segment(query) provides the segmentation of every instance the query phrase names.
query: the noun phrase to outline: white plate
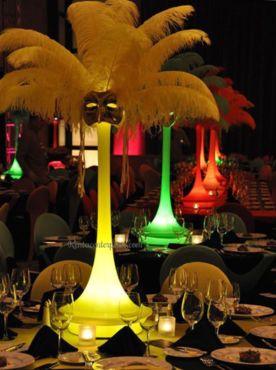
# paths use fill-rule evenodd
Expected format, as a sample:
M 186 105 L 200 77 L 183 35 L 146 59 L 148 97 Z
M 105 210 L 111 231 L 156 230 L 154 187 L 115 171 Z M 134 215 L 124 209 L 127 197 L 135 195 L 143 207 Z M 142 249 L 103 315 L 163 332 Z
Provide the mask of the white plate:
M 247 250 L 238 250 L 239 245 L 236 246 L 231 246 L 223 247 L 223 251 L 225 252 L 238 253 L 263 253 L 263 249 L 261 248 L 254 247 L 250 247 L 246 246 L 247 248 Z
M 220 334 L 219 333 L 219 338 L 222 343 L 227 345 L 228 344 L 234 344 L 239 343 L 242 338 L 241 336 L 228 335 Z
M 255 366 L 272 365 L 276 364 L 276 351 L 268 349 L 261 348 L 247 347 L 225 347 L 227 348 L 218 349 L 212 352 L 211 353 L 211 357 L 212 357 L 217 360 L 235 364 L 250 365 Z M 240 359 L 240 352 L 248 351 L 249 350 L 254 350 L 260 352 L 261 356 L 261 361 L 258 363 L 253 363 L 241 362 Z
M 241 238 L 248 239 L 259 239 L 266 238 L 267 236 L 266 234 L 260 233 L 237 233 L 237 236 Z
M 40 304 L 37 304 L 33 306 L 23 306 L 22 309 L 23 311 L 31 313 L 38 313 L 40 309 Z
M 247 307 L 251 309 L 251 313 L 250 314 L 234 313 L 231 308 L 231 316 L 234 317 L 241 317 L 245 318 L 256 317 L 260 317 L 270 315 L 274 313 L 274 311 L 272 308 L 264 306 L 247 304 L 240 304 L 243 306 Z
M 85 362 L 84 358 L 81 352 L 66 352 L 68 353 L 63 353 L 58 357 L 59 361 L 63 362 L 63 363 L 79 365 L 84 364 Z
M 130 357 L 113 357 L 100 360 L 94 363 L 94 368 L 97 369 L 107 370 L 111 369 L 115 370 L 117 366 L 120 370 L 123 367 L 127 367 L 127 369 L 140 370 L 148 370 L 146 369 L 155 370 L 172 370 L 172 365 L 165 361 L 156 358 L 150 357 L 144 357 L 132 356 Z
M 35 362 L 35 360 L 33 356 L 27 354 L 15 352 L 0 352 L 0 356 L 6 357 L 8 363 L 5 367 L 1 367 L 1 369 L 7 370 L 8 369 L 20 369 L 29 366 Z
M 164 353 L 167 355 L 175 357 L 190 358 L 195 358 L 200 357 L 206 353 L 205 351 L 202 351 L 198 349 L 189 347 L 183 347 L 183 350 L 179 350 L 169 347 L 164 349 Z
M 81 237 L 78 235 L 67 235 L 65 236 L 48 236 L 44 238 L 44 241 L 52 241 L 56 242 L 67 241 L 74 241 L 81 240 Z
M 259 326 L 261 327 L 256 327 L 251 329 L 250 332 L 252 334 L 259 337 L 264 338 L 275 340 L 276 340 L 276 326 Z

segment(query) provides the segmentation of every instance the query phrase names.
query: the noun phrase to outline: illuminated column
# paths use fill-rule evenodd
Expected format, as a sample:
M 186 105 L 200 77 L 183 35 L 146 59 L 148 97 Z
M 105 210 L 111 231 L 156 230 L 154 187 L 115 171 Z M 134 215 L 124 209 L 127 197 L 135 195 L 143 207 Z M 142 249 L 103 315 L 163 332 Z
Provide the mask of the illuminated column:
M 74 316 L 69 330 L 78 335 L 79 324 L 90 323 L 97 325 L 97 337 L 103 337 L 111 336 L 121 328 L 122 322 L 119 315 L 118 308 L 122 298 L 125 299 L 125 305 L 132 311 L 134 304 L 129 298 L 122 286 L 118 277 L 114 260 L 112 241 L 111 214 L 110 187 L 110 135 L 111 125 L 107 123 L 101 123 L 97 125 L 98 131 L 98 158 L 99 162 L 98 169 L 98 215 L 97 238 L 95 257 L 94 262 L 88 284 L 81 295 L 74 304 Z M 141 330 L 139 324 L 135 324 L 134 330 Z
M 226 180 L 220 173 L 217 167 L 215 159 L 215 152 L 216 140 L 217 134 L 215 129 L 211 129 L 210 132 L 210 138 L 209 159 L 207 169 L 206 176 L 203 182 L 204 183 L 204 187 L 208 190 L 212 190 L 212 191 L 225 189 L 226 185 Z
M 162 160 L 162 173 L 161 182 L 160 199 L 158 209 L 153 221 L 143 228 L 143 232 L 142 242 L 151 245 L 167 245 L 170 243 L 176 243 L 181 244 L 186 243 L 187 230 L 178 224 L 174 216 L 172 208 L 170 190 L 170 157 L 171 135 L 171 127 L 163 127 L 163 137 Z
M 200 167 L 202 170 L 206 168 L 207 166 L 207 164 L 205 160 L 204 146 L 204 142 L 205 130 L 203 126 L 204 125 L 198 125 L 195 127 L 199 127 L 200 128 L 200 132 L 198 134 L 198 130 L 196 130 L 196 145 L 198 145 L 197 143 L 199 140 L 200 144 Z
M 58 133 L 58 145 L 61 147 L 66 145 L 66 136 L 65 125 L 65 121 L 62 119 L 59 120 Z

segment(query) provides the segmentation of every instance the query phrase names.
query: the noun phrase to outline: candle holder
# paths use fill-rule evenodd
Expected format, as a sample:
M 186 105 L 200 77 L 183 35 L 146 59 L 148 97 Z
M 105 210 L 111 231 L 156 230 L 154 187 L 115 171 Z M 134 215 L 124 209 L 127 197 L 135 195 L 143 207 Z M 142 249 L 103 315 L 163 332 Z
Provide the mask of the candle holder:
M 96 327 L 95 325 L 85 324 L 80 324 L 79 327 L 79 345 L 83 345 L 88 346 L 95 345 L 96 341 Z
M 125 245 L 126 241 L 126 235 L 124 234 L 115 234 L 115 239 L 114 237 L 115 245 L 121 245 L 119 246 Z
M 161 316 L 159 317 L 158 328 L 158 333 L 162 335 L 162 336 L 171 337 L 175 336 L 175 329 L 176 321 L 175 317 L 171 316 Z

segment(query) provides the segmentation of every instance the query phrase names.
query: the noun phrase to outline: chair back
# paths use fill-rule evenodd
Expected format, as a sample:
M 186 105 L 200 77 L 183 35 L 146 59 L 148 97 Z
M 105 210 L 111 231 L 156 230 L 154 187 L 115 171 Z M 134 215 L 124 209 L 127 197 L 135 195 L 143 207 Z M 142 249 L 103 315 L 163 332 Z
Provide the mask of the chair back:
M 14 249 L 14 243 L 12 235 L 10 231 L 4 222 L 0 221 L 0 245 L 4 254 L 5 258 L 10 257 L 14 257 L 15 250 Z
M 219 279 L 223 281 L 228 293 L 232 293 L 232 286 L 230 281 L 224 272 L 216 266 L 209 263 L 203 262 L 193 262 L 187 263 L 182 265 L 177 268 L 177 270 L 185 270 L 186 273 L 196 273 L 198 278 L 198 289 L 205 295 L 207 291 L 209 281 L 212 280 L 219 280 Z M 171 293 L 169 286 L 168 276 L 162 284 L 161 293 L 166 294 Z
M 216 210 L 219 212 L 230 212 L 235 214 L 239 216 L 244 222 L 246 226 L 247 230 L 247 232 L 254 232 L 255 228 L 255 223 L 254 218 L 249 210 L 244 206 L 238 203 L 227 202 Z
M 38 255 L 40 254 L 39 246 L 43 243 L 44 238 L 48 236 L 65 236 L 71 233 L 69 226 L 66 221 L 62 219 L 59 215 L 53 213 L 49 213 L 45 212 L 47 213 L 43 213 L 37 217 L 34 228 L 34 242 L 35 250 Z
M 79 265 L 81 272 L 81 285 L 84 289 L 89 279 L 91 271 L 91 266 L 83 262 L 79 261 L 66 260 L 64 261 L 56 262 L 51 265 L 46 267 L 45 269 L 41 271 L 34 282 L 32 287 L 30 296 L 31 300 L 36 302 L 40 302 L 45 292 L 53 290 L 51 283 L 51 273 L 53 268 L 62 268 L 66 264 L 73 263 Z
M 26 211 L 28 212 L 30 219 L 30 243 L 28 257 L 28 262 L 32 261 L 34 253 L 34 227 L 37 217 L 43 213 L 48 212 L 49 202 L 49 191 L 47 186 L 42 185 L 38 187 L 34 190 L 32 192 L 29 196 L 26 203 Z
M 7 218 L 10 207 L 8 202 L 6 202 L 2 204 L 0 208 L 0 221 L 4 222 L 5 224 L 7 219 Z
M 62 261 L 67 260 L 81 261 L 86 263 L 92 266 L 94 261 L 95 251 L 95 247 L 91 245 L 85 244 L 77 243 L 77 245 L 76 246 L 73 242 L 71 243 L 66 245 L 58 249 L 54 257 L 54 262 Z

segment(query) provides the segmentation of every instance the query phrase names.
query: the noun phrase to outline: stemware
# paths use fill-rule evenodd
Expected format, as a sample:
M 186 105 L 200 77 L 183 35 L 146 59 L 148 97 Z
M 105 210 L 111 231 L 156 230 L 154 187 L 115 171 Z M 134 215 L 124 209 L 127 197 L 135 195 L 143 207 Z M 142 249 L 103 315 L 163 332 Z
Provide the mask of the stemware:
M 198 289 L 198 276 L 196 272 L 194 271 L 188 271 L 190 272 L 186 272 L 186 285 L 185 287 L 187 291 L 192 292 Z
M 122 297 L 119 302 L 119 314 L 122 320 L 126 325 L 130 327 L 130 325 L 137 321 L 139 319 L 141 302 L 140 296 L 138 292 L 130 292 L 128 295 L 130 299 L 133 303 L 133 305 L 129 306 L 129 302 L 126 302 L 126 301 L 125 297 Z
M 79 215 L 78 221 L 80 230 L 82 235 L 86 235 L 89 229 L 90 225 L 90 221 L 88 216 L 84 215 L 80 216 Z
M 120 219 L 121 215 L 119 210 L 112 210 L 111 217 L 112 226 L 115 228 L 117 228 L 118 227 L 120 223 Z
M 139 272 L 137 264 L 124 264 L 120 266 L 119 276 L 120 280 L 125 290 L 129 293 L 135 288 L 138 286 L 139 282 Z
M 219 329 L 221 325 L 223 325 L 226 320 L 227 316 L 227 309 L 225 301 L 225 299 L 221 299 L 217 301 L 215 300 L 210 300 L 208 306 L 207 314 L 207 318 L 212 325 L 214 326 L 216 333 L 217 337 L 219 337 Z
M 2 277 L 1 279 L 0 286 L 0 313 L 3 314 L 4 322 L 4 332 L 2 338 L 2 340 L 7 341 L 12 339 L 14 339 L 9 337 L 8 331 L 8 327 L 7 323 L 9 314 L 16 308 L 17 302 L 16 290 L 14 285 L 10 284 L 10 283 L 6 277 Z
M 28 268 L 22 268 L 24 269 L 17 268 L 13 268 L 11 274 L 11 282 L 15 287 L 17 296 L 19 301 L 18 300 L 19 310 L 19 316 L 21 317 L 23 316 L 22 305 L 23 305 L 22 300 L 23 296 L 28 292 L 31 286 L 31 283 L 30 272 Z
M 54 289 L 59 289 L 64 288 L 65 284 L 64 271 L 62 267 L 53 267 L 51 271 L 51 284 Z
M 169 287 L 172 293 L 179 299 L 182 295 L 185 289 L 187 280 L 187 275 L 184 269 L 178 268 L 171 268 L 170 270 L 168 280 L 169 278 Z
M 73 295 L 68 292 L 55 292 L 53 295 L 52 302 L 50 308 L 50 319 L 51 325 L 54 329 L 58 331 L 58 355 L 62 354 L 61 345 L 61 341 L 62 335 L 64 330 L 68 328 L 70 322 L 73 315 Z
M 229 318 L 231 319 L 231 317 L 232 313 L 239 304 L 240 300 L 240 287 L 238 283 L 236 282 L 232 282 L 232 290 L 228 292 L 227 293 L 226 303 L 228 311 Z
M 225 297 L 227 293 L 227 290 L 223 281 L 224 280 L 218 279 L 212 279 L 214 280 L 209 280 L 207 287 L 207 289 L 205 295 L 205 299 L 207 304 L 212 300 L 218 301 Z
M 202 293 L 199 291 L 195 291 L 191 292 L 187 291 L 184 294 L 181 306 L 181 313 L 184 320 L 187 321 L 189 326 L 191 330 L 193 330 L 195 325 L 196 324 L 200 321 L 203 315 L 204 311 L 204 302 Z
M 225 213 L 221 213 L 217 215 L 217 232 L 219 233 L 220 239 L 220 244 L 223 245 L 223 240 L 224 236 L 227 232 L 228 228 L 227 221 L 228 223 L 227 214 Z
M 141 315 L 142 319 L 140 321 L 140 325 L 142 329 L 146 331 L 146 356 L 151 356 L 150 349 L 150 332 L 151 332 L 157 327 L 159 319 L 159 313 L 158 304 L 154 303 L 142 303 L 141 308 Z M 150 314 L 148 314 L 144 315 L 144 311 L 149 310 L 150 308 Z M 145 319 L 142 317 L 146 316 L 146 318 Z
M 68 290 L 71 294 L 78 287 L 81 281 L 81 272 L 80 267 L 78 264 L 74 263 L 67 263 L 63 265 L 63 270 L 64 284 L 65 290 Z
M 134 231 L 138 237 L 140 237 L 142 230 L 147 224 L 147 218 L 145 214 L 141 214 L 143 215 L 138 215 L 134 217 Z
M 213 233 L 216 229 L 217 226 L 216 219 L 215 215 L 208 215 L 204 217 L 203 226 L 203 231 L 205 236 L 206 234 L 207 239 L 211 239 Z

